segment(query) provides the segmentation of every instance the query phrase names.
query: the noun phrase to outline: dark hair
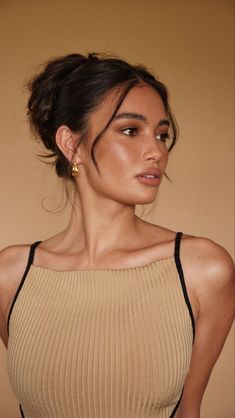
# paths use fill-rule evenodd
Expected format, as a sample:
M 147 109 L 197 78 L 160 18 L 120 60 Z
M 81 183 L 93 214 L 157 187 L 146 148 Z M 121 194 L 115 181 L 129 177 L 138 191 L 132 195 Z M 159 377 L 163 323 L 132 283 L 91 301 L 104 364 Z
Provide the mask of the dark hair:
M 88 55 L 72 54 L 51 60 L 45 64 L 42 71 L 27 84 L 30 91 L 30 97 L 28 101 L 28 115 L 32 129 L 50 152 L 46 157 L 53 157 L 53 161 L 58 176 L 65 178 L 71 178 L 71 164 L 56 145 L 55 136 L 57 129 L 62 125 L 67 125 L 72 131 L 81 133 L 81 141 L 86 141 L 89 115 L 102 101 L 107 93 L 114 88 L 121 87 L 121 93 L 118 98 L 114 111 L 109 121 L 95 139 L 92 146 L 91 155 L 97 169 L 97 163 L 94 156 L 94 146 L 110 124 L 128 92 L 134 85 L 143 82 L 153 87 L 161 97 L 171 124 L 173 135 L 169 151 L 172 149 L 177 139 L 177 125 L 170 109 L 168 101 L 168 94 L 165 85 L 158 80 L 142 65 L 134 66 L 118 58 L 90 52 Z

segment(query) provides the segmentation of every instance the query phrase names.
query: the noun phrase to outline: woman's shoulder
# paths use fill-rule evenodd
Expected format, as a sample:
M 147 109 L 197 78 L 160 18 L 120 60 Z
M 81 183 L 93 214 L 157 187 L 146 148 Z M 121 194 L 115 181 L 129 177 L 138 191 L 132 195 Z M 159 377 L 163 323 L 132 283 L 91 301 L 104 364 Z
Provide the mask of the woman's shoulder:
M 191 234 L 186 231 L 177 231 L 166 228 L 162 226 L 151 224 L 144 224 L 145 232 L 141 237 L 146 237 L 146 241 L 143 238 L 142 242 L 147 242 L 151 244 L 156 251 L 159 247 L 163 247 L 171 252 L 176 241 L 177 234 L 181 233 L 180 252 L 180 257 L 185 267 L 191 271 L 198 271 L 200 270 L 207 273 L 211 272 L 213 277 L 214 270 L 223 271 L 233 271 L 234 265 L 232 258 L 227 250 L 218 243 L 207 237 L 203 236 L 196 236 Z
M 205 237 L 200 237 L 185 235 L 182 240 L 180 251 L 180 256 L 186 280 L 189 284 L 198 301 L 198 306 L 208 306 L 212 303 L 224 300 L 224 303 L 231 303 L 230 299 L 234 291 L 235 281 L 235 272 L 233 259 L 227 250 L 221 245 L 209 238 Z
M 8 314 L 11 303 L 22 278 L 26 267 L 29 254 L 30 246 L 29 244 L 25 244 L 21 245 L 12 245 L 5 248 L 0 251 L 0 336 L 7 347 L 7 326 L 6 328 Z
M 0 251 L 0 276 L 7 275 L 15 270 L 17 270 L 27 262 L 27 259 L 29 254 L 30 248 L 30 244 L 19 244 L 15 245 L 11 245 L 6 247 L 1 250 Z
M 2 249 L 0 252 L 0 303 L 2 306 L 1 294 L 3 298 L 7 296 L 8 292 L 10 293 L 14 291 L 15 286 L 17 286 L 19 281 L 23 275 L 26 267 L 29 255 L 30 248 L 30 244 L 21 244 L 17 245 L 11 245 Z
M 217 272 L 219 273 L 234 272 L 234 263 L 232 258 L 228 251 L 221 245 L 209 238 L 205 237 L 183 234 L 182 238 L 181 249 L 181 254 L 183 258 L 195 268 L 203 269 L 204 272 L 211 273 L 213 277 L 213 273 Z
M 181 255 L 182 254 L 193 262 L 194 260 L 198 260 L 202 262 L 206 262 L 210 263 L 212 261 L 222 265 L 233 265 L 233 261 L 231 256 L 225 248 L 216 242 L 209 238 L 204 236 L 196 236 L 186 232 L 182 231 L 177 231 L 166 228 L 158 225 L 151 224 L 152 233 L 149 234 L 155 239 L 156 236 L 156 244 L 159 244 L 159 242 L 166 243 L 175 241 L 177 233 L 182 233 L 180 248 Z

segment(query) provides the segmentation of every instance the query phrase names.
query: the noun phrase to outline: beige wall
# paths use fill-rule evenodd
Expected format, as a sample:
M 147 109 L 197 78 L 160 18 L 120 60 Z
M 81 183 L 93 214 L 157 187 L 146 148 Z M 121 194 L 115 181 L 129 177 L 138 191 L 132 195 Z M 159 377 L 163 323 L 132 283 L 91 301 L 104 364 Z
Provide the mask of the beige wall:
M 22 243 L 45 238 L 64 227 L 69 212 L 59 216 L 46 213 L 41 207 L 41 199 L 48 195 L 47 206 L 54 207 L 60 198 L 60 187 L 52 172 L 35 159 L 36 150 L 29 137 L 24 108 L 25 102 L 24 82 L 33 72 L 37 64 L 52 56 L 73 52 L 99 51 L 114 52 L 134 63 L 145 63 L 169 86 L 173 106 L 181 131 L 180 141 L 170 158 L 168 173 L 173 180 L 172 184 L 165 181 L 160 192 L 154 221 L 169 228 L 191 234 L 209 237 L 224 246 L 232 254 L 233 240 L 233 78 L 232 38 L 233 24 L 233 2 L 229 0 L 99 0 L 69 0 L 65 1 L 27 0 L 0 0 L 1 81 L 1 137 L 0 174 L 1 199 L 0 212 L 0 247 L 15 243 Z M 202 418 L 233 418 L 233 402 L 232 333 L 213 372 L 203 403 Z M 0 417 L 5 418 L 19 417 L 17 402 L 9 386 L 6 371 L 6 357 L 4 347 L 0 343 Z

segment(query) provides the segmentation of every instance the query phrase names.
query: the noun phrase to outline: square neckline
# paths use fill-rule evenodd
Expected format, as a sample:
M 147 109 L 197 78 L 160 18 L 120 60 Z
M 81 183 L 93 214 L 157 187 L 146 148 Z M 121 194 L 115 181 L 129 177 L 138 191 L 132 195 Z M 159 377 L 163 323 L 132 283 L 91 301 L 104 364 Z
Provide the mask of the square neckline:
M 30 269 L 45 271 L 47 271 L 53 273 L 57 273 L 61 274 L 64 273 L 70 274 L 69 273 L 77 274 L 75 273 L 86 273 L 107 272 L 118 272 L 133 271 L 147 268 L 152 267 L 158 264 L 161 264 L 165 262 L 175 261 L 175 256 L 173 255 L 171 256 L 160 259 L 155 260 L 151 262 L 141 265 L 125 267 L 121 268 L 112 268 L 90 269 L 82 269 L 62 270 L 58 270 L 33 264 L 34 263 L 31 264 Z
M 28 263 L 26 268 L 25 275 L 31 269 L 45 271 L 56 274 L 63 274 L 61 273 L 67 274 L 71 273 L 74 274 L 79 273 L 83 274 L 87 273 L 108 272 L 118 272 L 133 271 L 137 271 L 142 269 L 154 267 L 154 266 L 164 264 L 164 261 L 168 263 L 172 261 L 176 262 L 177 253 L 179 253 L 180 242 L 183 235 L 183 232 L 177 231 L 175 235 L 174 244 L 174 250 L 173 255 L 163 258 L 154 260 L 148 263 L 141 265 L 133 266 L 118 268 L 114 268 L 110 267 L 110 268 L 93 269 L 89 269 L 83 270 L 85 269 L 59 270 L 53 269 L 46 267 L 33 264 L 34 259 L 35 251 L 37 247 L 43 241 L 37 241 L 32 244 L 30 248 Z

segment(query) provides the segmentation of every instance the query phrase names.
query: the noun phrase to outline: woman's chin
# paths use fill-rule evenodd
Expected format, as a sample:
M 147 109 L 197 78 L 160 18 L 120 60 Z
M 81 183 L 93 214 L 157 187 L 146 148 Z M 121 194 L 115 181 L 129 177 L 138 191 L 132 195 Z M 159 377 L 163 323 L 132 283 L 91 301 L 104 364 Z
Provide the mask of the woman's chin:
M 142 196 L 141 198 L 137 199 L 136 200 L 135 204 L 138 205 L 147 205 L 153 203 L 156 199 L 157 194 L 155 193 L 154 195 L 150 196 Z

